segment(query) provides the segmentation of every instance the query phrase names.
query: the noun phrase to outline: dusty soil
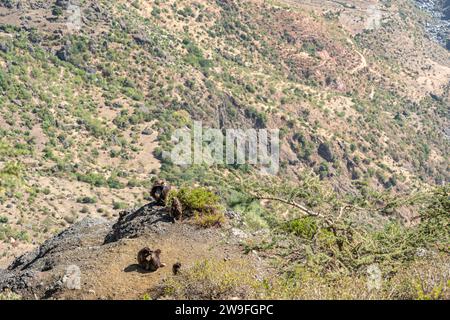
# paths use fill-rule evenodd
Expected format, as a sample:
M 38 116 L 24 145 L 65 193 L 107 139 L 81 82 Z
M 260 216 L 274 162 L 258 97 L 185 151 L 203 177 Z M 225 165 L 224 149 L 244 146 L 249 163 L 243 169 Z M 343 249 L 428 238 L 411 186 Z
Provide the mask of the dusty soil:
M 181 261 L 183 268 L 189 268 L 198 261 L 211 258 L 220 259 L 246 258 L 238 246 L 227 246 L 221 242 L 221 238 L 217 231 L 209 232 L 191 229 L 187 234 L 178 232 L 180 228 L 176 226 L 165 235 L 147 235 L 138 239 L 122 240 L 106 248 L 96 257 L 87 257 L 80 266 L 82 279 L 82 290 L 67 290 L 54 297 L 60 299 L 141 299 L 148 290 L 172 274 L 171 266 L 176 262 Z M 154 272 L 147 272 L 141 269 L 136 263 L 136 253 L 145 246 L 152 248 L 162 248 L 162 260 L 167 266 Z
M 172 275 L 172 265 L 179 261 L 182 265 L 182 269 L 188 269 L 196 263 L 209 259 L 246 261 L 255 267 L 255 277 L 265 272 L 264 262 L 254 254 L 244 255 L 243 249 L 227 227 L 206 229 L 200 228 L 191 224 L 187 221 L 182 223 L 174 223 L 168 219 L 166 210 L 147 205 L 139 210 L 122 214 L 115 226 L 103 219 L 86 218 L 45 243 L 36 250 L 18 258 L 4 271 L 0 271 L 0 291 L 8 288 L 20 293 L 27 299 L 142 299 L 144 295 L 166 278 Z M 161 259 L 166 266 L 154 272 L 148 272 L 137 266 L 137 252 L 144 247 L 162 250 Z M 69 289 L 64 280 L 68 267 L 75 266 L 80 269 L 80 289 Z

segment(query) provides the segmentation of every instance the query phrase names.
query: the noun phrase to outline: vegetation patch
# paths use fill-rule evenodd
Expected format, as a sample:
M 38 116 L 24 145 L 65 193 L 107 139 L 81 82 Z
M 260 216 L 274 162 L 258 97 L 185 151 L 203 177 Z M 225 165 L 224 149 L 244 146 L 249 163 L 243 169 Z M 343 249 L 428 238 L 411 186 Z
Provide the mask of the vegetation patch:
M 225 217 L 223 213 L 223 209 L 220 203 L 220 198 L 211 191 L 204 188 L 192 188 L 184 187 L 177 191 L 175 190 L 170 192 L 168 200 L 168 205 L 171 205 L 173 198 L 177 197 L 181 202 L 183 210 L 183 215 L 187 217 L 194 217 L 193 222 L 199 226 L 206 227 L 219 226 L 223 224 L 225 220 Z

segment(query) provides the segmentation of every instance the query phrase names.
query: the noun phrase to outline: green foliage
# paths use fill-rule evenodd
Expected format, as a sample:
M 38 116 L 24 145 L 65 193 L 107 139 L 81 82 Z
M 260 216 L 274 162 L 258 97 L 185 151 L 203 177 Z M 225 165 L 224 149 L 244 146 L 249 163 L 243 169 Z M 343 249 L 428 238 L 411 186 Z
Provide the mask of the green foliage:
M 6 157 L 10 158 L 19 156 L 23 155 L 27 155 L 31 153 L 28 146 L 21 144 L 17 143 L 16 145 L 12 146 L 5 141 L 0 141 L 0 158 L 6 158 Z
M 23 179 L 24 171 L 24 166 L 19 162 L 9 162 L 4 165 L 4 167 L 0 169 L 0 192 L 7 190 L 14 190 L 23 185 L 24 183 Z
M 185 216 L 194 215 L 194 223 L 203 227 L 221 226 L 225 220 L 225 218 L 220 203 L 220 198 L 212 192 L 204 188 L 190 188 L 184 187 L 177 191 L 170 191 L 168 199 L 168 205 L 170 205 L 173 198 L 176 197 L 180 200 L 183 208 L 183 215 Z
M 113 209 L 116 210 L 122 210 L 128 208 L 128 204 L 124 202 L 114 201 L 113 202 Z
M 161 296 L 165 296 L 177 299 L 204 299 L 208 300 L 219 299 L 228 299 L 232 297 L 239 297 L 243 298 L 254 295 L 255 288 L 261 285 L 253 277 L 253 270 L 243 261 L 227 261 L 205 260 L 196 263 L 192 268 L 190 268 L 178 276 L 169 278 L 153 294 L 154 298 Z
M 201 68 L 200 69 L 204 72 L 208 72 L 208 71 L 213 65 L 212 61 L 205 58 L 204 57 L 201 49 L 197 46 L 190 40 L 189 39 L 185 39 L 184 38 L 183 43 L 185 47 L 188 52 L 188 54 L 185 58 L 185 62 L 195 67 Z
M 284 226 L 284 230 L 291 233 L 295 234 L 297 236 L 302 237 L 302 238 L 311 240 L 315 235 L 318 230 L 317 221 L 316 223 L 316 218 L 312 217 L 306 217 L 302 218 L 296 219 L 286 223 Z
M 224 217 L 223 213 L 215 210 L 210 210 L 206 212 L 201 212 L 196 211 L 194 215 L 194 222 L 195 224 L 204 228 L 216 227 L 220 227 L 225 221 L 225 217 Z
M 126 186 L 121 182 L 113 175 L 107 179 L 107 185 L 112 189 L 122 189 Z
M 426 203 L 426 207 L 422 210 L 420 215 L 421 219 L 421 222 L 418 229 L 422 237 L 428 238 L 430 241 L 434 241 L 443 249 L 450 247 L 450 184 L 446 184 L 448 185 L 435 188 L 429 197 L 429 201 Z
M 56 6 L 53 6 L 52 10 L 52 14 L 55 16 L 61 16 L 63 15 L 63 11 L 61 7 L 54 5 Z
M 107 182 L 107 181 L 103 175 L 95 173 L 90 173 L 86 174 L 78 174 L 76 175 L 78 180 L 89 184 L 93 186 L 98 187 L 106 186 Z
M 204 188 L 190 188 L 184 187 L 174 194 L 181 202 L 184 208 L 188 210 L 203 212 L 207 211 L 211 208 L 217 208 L 219 205 L 219 197 L 212 192 Z
M 1 224 L 0 225 L 0 241 L 5 241 L 10 239 L 11 238 L 16 239 L 14 240 L 28 241 L 29 237 L 26 231 L 21 231 L 17 230 L 9 225 Z

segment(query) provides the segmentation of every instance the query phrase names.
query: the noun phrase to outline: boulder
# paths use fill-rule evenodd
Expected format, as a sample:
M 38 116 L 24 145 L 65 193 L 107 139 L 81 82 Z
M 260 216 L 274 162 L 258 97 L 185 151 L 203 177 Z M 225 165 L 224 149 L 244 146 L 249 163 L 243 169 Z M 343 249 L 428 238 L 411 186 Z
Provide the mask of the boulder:
M 327 143 L 321 143 L 319 146 L 318 150 L 318 154 L 324 159 L 329 162 L 333 162 L 335 159 L 331 146 Z

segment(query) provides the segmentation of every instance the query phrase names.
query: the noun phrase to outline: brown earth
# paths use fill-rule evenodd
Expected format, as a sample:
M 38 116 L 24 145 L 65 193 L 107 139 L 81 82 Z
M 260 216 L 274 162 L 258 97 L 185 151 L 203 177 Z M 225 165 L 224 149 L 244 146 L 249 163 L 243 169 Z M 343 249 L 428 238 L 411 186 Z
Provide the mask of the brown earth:
M 189 221 L 174 223 L 168 219 L 165 209 L 154 209 L 151 204 L 134 212 L 125 213 L 113 227 L 107 220 L 88 218 L 74 225 L 54 238 L 49 240 L 36 250 L 16 259 L 3 274 L 0 269 L 0 291 L 8 288 L 20 293 L 27 299 L 143 299 L 144 295 L 162 283 L 164 279 L 172 276 L 172 265 L 177 262 L 182 263 L 182 270 L 188 269 L 197 263 L 205 260 L 240 261 L 252 266 L 255 278 L 260 277 L 267 272 L 268 268 L 256 253 L 244 254 L 243 249 L 239 244 L 239 238 L 233 235 L 230 227 L 206 229 L 193 226 Z M 144 247 L 162 250 L 161 261 L 167 265 L 154 272 L 148 272 L 137 266 L 137 252 Z M 68 289 L 63 281 L 69 265 L 79 267 L 81 274 L 81 289 Z M 117 237 L 121 238 L 114 242 Z

